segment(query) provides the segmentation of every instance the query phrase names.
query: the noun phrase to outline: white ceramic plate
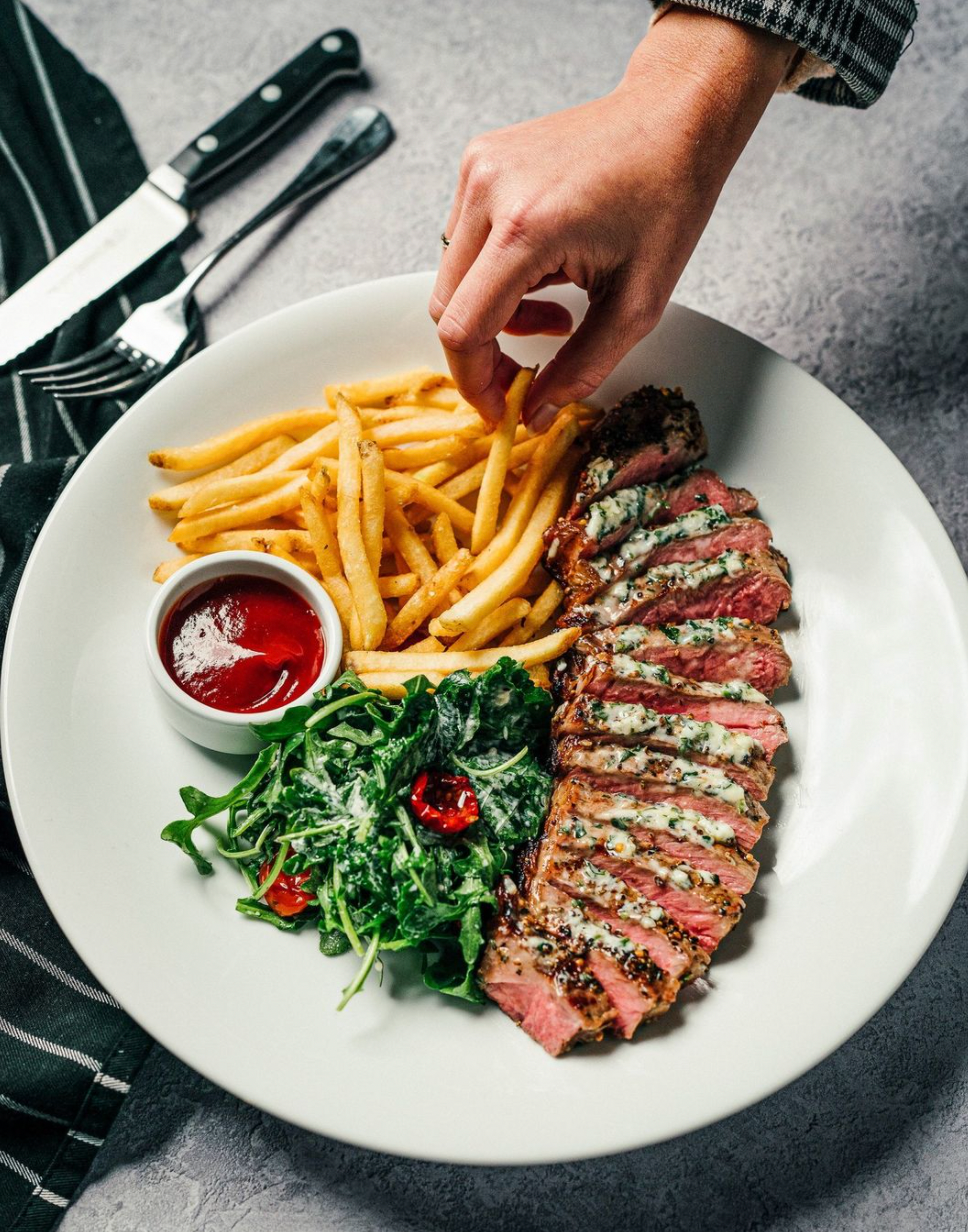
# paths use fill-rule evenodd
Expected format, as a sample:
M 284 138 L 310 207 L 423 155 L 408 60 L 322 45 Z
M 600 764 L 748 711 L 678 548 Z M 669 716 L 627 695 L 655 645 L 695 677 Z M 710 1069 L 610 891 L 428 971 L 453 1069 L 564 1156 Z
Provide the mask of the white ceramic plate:
M 611 1152 L 659 1141 L 734 1113 L 796 1078 L 854 1033 L 886 1000 L 922 955 L 949 909 L 968 864 L 964 700 L 968 693 L 968 587 L 955 553 L 924 498 L 891 453 L 840 400 L 792 364 L 717 322 L 672 306 L 657 331 L 627 358 L 599 395 L 605 402 L 646 381 L 681 385 L 703 410 L 713 463 L 730 481 L 753 489 L 793 569 L 795 605 L 786 627 L 795 683 L 779 696 L 792 739 L 769 804 L 774 820 L 757 851 L 764 867 L 745 920 L 717 955 L 707 996 L 679 1007 L 632 1045 L 604 1045 L 553 1060 L 495 1009 L 463 1008 L 422 989 L 405 961 L 338 1015 L 333 1008 L 356 960 L 321 958 L 310 931 L 293 938 L 242 918 L 232 910 L 241 882 L 224 863 L 207 880 L 157 834 L 181 809 L 176 789 L 187 782 L 215 792 L 236 779 L 239 762 L 195 748 L 169 728 L 150 697 L 141 641 L 154 563 L 167 555 L 164 526 L 144 505 L 159 479 L 144 460 L 149 448 L 191 441 L 250 416 L 315 401 L 323 384 L 441 362 L 426 308 L 431 276 L 413 275 L 350 288 L 278 312 L 201 353 L 143 398 L 91 453 L 54 508 L 27 567 L 7 642 L 2 699 L 3 755 L 20 833 L 40 886 L 64 930 L 99 979 L 152 1035 L 199 1072 L 251 1103 L 309 1129 L 369 1147 L 430 1159 L 492 1164 L 549 1161 Z M 512 340 L 513 352 L 527 363 L 548 358 L 549 340 Z

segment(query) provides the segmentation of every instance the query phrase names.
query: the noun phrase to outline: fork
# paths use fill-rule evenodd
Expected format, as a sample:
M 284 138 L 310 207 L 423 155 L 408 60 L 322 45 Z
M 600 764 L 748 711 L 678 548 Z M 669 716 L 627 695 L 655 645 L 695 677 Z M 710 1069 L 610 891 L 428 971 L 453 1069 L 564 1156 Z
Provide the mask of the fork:
M 204 257 L 170 293 L 138 307 L 114 334 L 95 347 L 69 360 L 20 371 L 22 375 L 60 399 L 99 397 L 129 391 L 153 382 L 183 359 L 193 348 L 189 314 L 198 284 L 231 249 L 278 214 L 322 193 L 378 156 L 392 141 L 394 134 L 388 118 L 374 106 L 364 105 L 355 108 L 338 126 L 296 178 L 253 217 Z

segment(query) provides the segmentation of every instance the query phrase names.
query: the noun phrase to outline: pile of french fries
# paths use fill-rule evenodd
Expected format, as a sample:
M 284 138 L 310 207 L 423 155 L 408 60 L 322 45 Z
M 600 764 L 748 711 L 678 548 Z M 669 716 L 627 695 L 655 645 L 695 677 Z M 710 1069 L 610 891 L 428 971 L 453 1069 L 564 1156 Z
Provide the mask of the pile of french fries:
M 597 413 L 577 403 L 563 409 L 543 436 L 529 437 L 519 417 L 534 372 L 523 368 L 511 386 L 501 422 L 490 426 L 460 396 L 449 376 L 422 369 L 390 377 L 325 388 L 326 405 L 272 414 L 193 445 L 153 451 L 149 462 L 171 473 L 196 473 L 149 496 L 150 508 L 177 519 L 168 537 L 184 554 L 158 565 L 153 577 L 160 582 L 198 556 L 230 550 L 264 551 L 291 561 L 317 577 L 332 598 L 344 627 L 345 661 L 370 686 L 400 697 L 405 682 L 419 672 L 436 684 L 455 670 L 483 671 L 506 655 L 523 664 L 538 683 L 548 687 L 547 663 L 561 656 L 578 635 L 576 630 L 552 630 L 563 592 L 541 567 L 542 537 L 569 499 L 582 435 Z

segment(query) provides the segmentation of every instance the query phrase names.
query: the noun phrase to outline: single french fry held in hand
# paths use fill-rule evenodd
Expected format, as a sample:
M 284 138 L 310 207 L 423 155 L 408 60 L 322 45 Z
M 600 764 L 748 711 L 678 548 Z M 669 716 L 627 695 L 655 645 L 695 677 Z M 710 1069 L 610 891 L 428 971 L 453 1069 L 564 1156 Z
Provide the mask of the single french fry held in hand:
M 295 443 L 294 437 L 282 434 L 263 443 L 231 462 L 188 480 L 153 493 L 149 497 L 149 506 L 157 511 L 179 512 L 185 501 L 202 488 L 216 481 L 254 473 L 270 463 Z
M 297 435 L 302 432 L 313 432 L 334 420 L 333 411 L 327 408 L 303 408 L 296 410 L 278 413 L 252 421 L 191 446 L 157 450 L 149 454 L 149 462 L 154 466 L 168 470 L 191 470 L 215 466 L 237 459 L 257 445 L 281 434 Z
M 506 396 L 504 412 L 492 435 L 492 443 L 486 460 L 474 517 L 470 551 L 478 556 L 492 539 L 496 530 L 501 499 L 516 429 L 520 421 L 526 396 L 536 370 L 523 368 L 516 375 Z
M 391 650 L 406 641 L 429 616 L 445 601 L 451 589 L 460 581 L 472 558 L 467 549 L 461 549 L 457 554 L 439 568 L 407 601 L 387 629 L 384 645 Z
M 553 616 L 563 598 L 563 589 L 557 581 L 552 580 L 534 602 L 522 625 L 517 629 L 512 629 L 501 642 L 502 646 L 514 646 L 530 640 Z
M 476 626 L 456 639 L 448 648 L 448 653 L 473 650 L 486 646 L 513 626 L 523 621 L 530 611 L 530 604 L 524 598 L 515 598 L 509 600 L 483 618 Z
M 305 477 L 300 473 L 275 490 L 231 506 L 224 507 L 195 518 L 182 519 L 177 523 L 169 536 L 169 541 L 181 545 L 215 533 L 237 528 L 258 526 L 262 522 L 299 505 L 301 488 Z
M 359 626 L 350 625 L 351 642 L 365 649 L 374 648 L 382 642 L 387 623 L 386 611 L 367 557 L 361 523 L 361 499 L 362 479 L 359 446 L 362 430 L 358 413 L 345 398 L 338 394 L 336 400 L 339 434 L 339 453 L 337 507 L 337 535 L 347 581 L 352 595 Z
M 542 495 L 564 464 L 565 456 L 578 435 L 578 423 L 572 415 L 559 417 L 540 440 L 540 444 L 526 466 L 519 486 L 507 509 L 499 530 L 473 566 L 468 582 L 475 585 L 484 580 L 514 549 Z
M 179 514 L 183 518 L 193 518 L 220 506 L 238 503 L 277 489 L 294 479 L 305 479 L 304 472 L 279 471 L 270 473 L 259 473 L 216 480 L 201 487 L 183 503 Z
M 581 634 L 581 629 L 570 628 L 558 630 L 541 639 L 515 647 L 495 647 L 455 653 L 448 650 L 442 652 L 388 651 L 352 651 L 346 657 L 346 666 L 360 674 L 368 672 L 398 671 L 409 675 L 426 670 L 450 672 L 461 670 L 486 670 L 505 656 L 527 667 L 555 660 L 565 654 Z
M 384 458 L 379 448 L 373 441 L 363 440 L 358 443 L 361 465 L 362 489 L 362 507 L 361 511 L 363 539 L 370 568 L 375 577 L 379 574 L 382 552 L 386 498 Z
M 543 550 L 543 532 L 553 523 L 564 505 L 572 468 L 568 467 L 552 479 L 536 504 L 531 517 L 514 547 L 490 575 L 463 596 L 461 600 L 432 621 L 429 631 L 436 636 L 465 632 L 501 604 L 518 593 L 539 560 Z

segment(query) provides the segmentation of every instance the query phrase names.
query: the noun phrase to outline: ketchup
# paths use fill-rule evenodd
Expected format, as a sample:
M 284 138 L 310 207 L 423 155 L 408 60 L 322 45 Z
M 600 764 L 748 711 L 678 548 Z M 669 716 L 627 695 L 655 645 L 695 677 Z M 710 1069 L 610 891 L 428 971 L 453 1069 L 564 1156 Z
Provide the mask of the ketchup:
M 412 785 L 410 798 L 412 813 L 422 825 L 436 833 L 445 835 L 460 833 L 479 819 L 479 802 L 470 780 L 467 776 L 425 770 L 418 773 Z
M 160 655 L 170 676 L 189 696 L 216 709 L 239 713 L 257 713 L 283 706 L 310 688 L 322 669 L 324 645 L 320 620 L 308 603 L 290 588 L 272 579 L 235 575 L 208 582 L 186 593 L 165 616 L 159 639 Z

